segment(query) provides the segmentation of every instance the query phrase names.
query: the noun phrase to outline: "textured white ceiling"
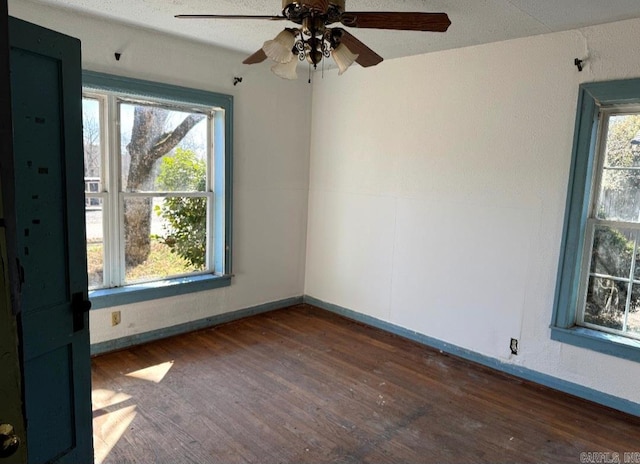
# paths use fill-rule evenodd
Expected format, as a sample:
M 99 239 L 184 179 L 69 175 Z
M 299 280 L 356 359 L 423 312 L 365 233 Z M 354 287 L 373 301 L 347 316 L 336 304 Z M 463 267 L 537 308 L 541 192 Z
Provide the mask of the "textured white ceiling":
M 447 33 L 409 32 L 350 29 L 353 34 L 387 59 L 510 39 L 632 18 L 640 17 L 640 0 L 375 0 L 346 0 L 346 11 L 419 11 L 448 13 L 453 24 Z M 234 14 L 269 15 L 281 13 L 282 0 L 30 0 L 34 2 L 60 7 L 109 18 L 135 25 L 179 35 L 252 54 L 260 48 L 265 40 L 272 38 L 288 23 L 281 21 L 274 22 L 261 20 L 191 20 L 174 18 L 174 14 Z

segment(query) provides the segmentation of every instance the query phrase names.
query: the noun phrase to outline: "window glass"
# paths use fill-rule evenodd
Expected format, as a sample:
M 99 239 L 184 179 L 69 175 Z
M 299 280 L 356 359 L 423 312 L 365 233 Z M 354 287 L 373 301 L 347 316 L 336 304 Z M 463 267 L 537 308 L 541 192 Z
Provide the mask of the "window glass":
M 606 139 L 600 191 L 597 206 L 597 218 L 605 220 L 631 222 L 640 222 L 640 151 L 637 144 L 631 144 L 635 137 L 640 131 L 640 114 L 625 114 L 623 115 L 611 115 L 606 126 Z
M 85 189 L 85 207 L 87 250 L 87 260 L 89 288 L 98 288 L 104 286 L 104 262 L 105 258 L 104 235 L 103 205 L 102 190 L 102 155 L 103 151 L 100 115 L 102 108 L 102 104 L 100 100 L 92 98 L 83 98 L 82 102 L 83 118 L 83 136 Z
M 99 100 L 90 98 L 83 98 L 82 104 L 83 116 L 83 138 L 85 178 L 92 178 L 99 181 L 101 175 L 102 157 L 102 146 L 101 133 L 100 112 L 101 106 Z
M 625 113 L 614 108 L 603 111 L 600 133 L 601 140 L 598 166 L 595 180 L 599 188 L 594 207 L 593 218 L 586 223 L 591 237 L 587 254 L 589 265 L 582 285 L 584 305 L 576 321 L 580 325 L 639 339 L 640 313 L 640 251 L 638 245 L 640 234 L 640 151 L 634 139 L 640 132 L 640 113 Z
M 208 146 L 207 115 L 202 113 L 188 112 L 168 108 L 160 105 L 133 103 L 120 103 L 119 108 L 120 119 L 121 161 L 122 185 L 125 192 L 146 192 L 169 191 L 178 192 L 205 191 L 205 180 Z M 163 179 L 159 181 L 158 176 L 162 173 Z M 175 158 L 180 153 L 179 160 Z
M 103 223 L 103 215 L 101 207 L 87 207 L 86 216 L 87 250 L 87 261 L 89 288 L 101 288 L 104 284 L 104 246 Z
M 144 251 L 144 260 L 140 263 L 126 259 L 125 284 L 162 279 L 173 276 L 180 276 L 205 269 L 206 251 L 206 226 L 204 222 L 195 225 L 186 233 L 194 235 L 180 241 L 176 235 L 184 230 L 173 228 L 169 222 L 163 218 L 157 218 L 154 212 L 151 230 L 151 238 L 148 242 L 149 249 Z M 163 208 L 166 202 L 172 200 L 181 203 L 188 201 L 199 202 L 200 209 L 204 210 L 206 205 L 206 198 L 183 198 L 179 197 L 163 198 L 154 197 L 142 199 L 134 198 L 126 199 L 124 207 L 125 213 L 141 206 L 145 210 Z M 190 209 L 192 204 L 174 209 L 176 220 L 189 220 L 182 211 Z M 135 249 L 129 245 L 129 241 L 134 241 L 140 247 L 138 239 L 134 234 L 129 234 L 124 237 L 127 242 L 125 250 Z

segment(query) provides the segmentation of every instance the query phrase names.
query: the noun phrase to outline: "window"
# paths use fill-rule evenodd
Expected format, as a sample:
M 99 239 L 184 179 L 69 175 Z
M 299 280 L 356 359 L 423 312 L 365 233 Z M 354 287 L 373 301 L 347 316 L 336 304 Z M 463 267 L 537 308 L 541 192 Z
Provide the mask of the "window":
M 561 341 L 629 359 L 640 360 L 640 80 L 630 80 L 581 85 L 560 264 L 552 328 L 552 338 Z
M 613 107 L 601 109 L 594 185 L 587 226 L 583 262 L 585 266 L 579 294 L 580 309 L 577 320 L 578 325 L 592 328 L 633 338 L 640 339 L 640 216 L 640 151 L 635 139 L 640 132 L 640 108 Z
M 94 307 L 121 304 L 222 286 L 230 284 L 231 152 L 232 98 L 228 96 L 161 84 L 86 72 L 83 77 L 83 123 L 85 167 L 85 195 L 89 286 Z

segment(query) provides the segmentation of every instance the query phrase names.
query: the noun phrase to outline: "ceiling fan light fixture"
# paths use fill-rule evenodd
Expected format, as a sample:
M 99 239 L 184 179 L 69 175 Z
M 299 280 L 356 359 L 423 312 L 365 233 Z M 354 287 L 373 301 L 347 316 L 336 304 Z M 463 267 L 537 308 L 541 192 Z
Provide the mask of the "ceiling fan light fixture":
M 339 75 L 341 75 L 358 59 L 359 55 L 352 52 L 344 44 L 340 44 L 330 52 L 333 58 L 339 69 Z
M 292 59 L 288 62 L 284 63 L 277 63 L 271 67 L 272 72 L 279 77 L 284 79 L 291 80 L 296 80 L 298 77 L 297 73 L 298 59 Z M 295 55 L 291 54 L 292 58 Z
M 291 61 L 294 56 L 292 52 L 296 39 L 295 33 L 288 29 L 285 29 L 278 34 L 274 39 L 265 42 L 262 49 L 269 58 L 278 63 L 287 63 Z
M 444 32 L 450 27 L 451 21 L 446 13 L 379 11 L 345 11 L 345 0 L 282 0 L 282 13 L 278 15 L 245 15 L 199 14 L 175 15 L 179 18 L 237 19 L 244 20 L 255 19 L 275 21 L 289 21 L 300 26 L 296 28 L 286 28 L 273 39 L 265 42 L 262 48 L 244 60 L 245 64 L 261 63 L 269 58 L 277 63 L 271 69 L 278 75 L 287 79 L 296 79 L 297 61 L 307 61 L 315 69 L 324 60 L 333 56 L 341 76 L 355 62 L 365 68 L 377 65 L 382 62 L 383 58 L 341 27 L 331 27 L 338 22 L 343 26 L 363 29 Z

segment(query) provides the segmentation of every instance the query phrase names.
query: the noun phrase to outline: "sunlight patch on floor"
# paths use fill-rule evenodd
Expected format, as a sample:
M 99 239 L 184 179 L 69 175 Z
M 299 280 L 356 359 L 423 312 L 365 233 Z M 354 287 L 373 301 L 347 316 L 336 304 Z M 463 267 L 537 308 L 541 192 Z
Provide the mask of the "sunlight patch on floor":
M 94 455 L 94 460 L 95 464 L 102 464 L 112 449 L 125 433 L 136 416 L 136 405 L 130 405 L 104 414 L 94 418 L 93 423 Z
M 120 392 L 115 392 L 111 390 L 101 389 L 94 389 L 92 392 L 92 399 L 93 411 L 94 411 L 111 406 L 127 401 L 132 398 L 130 395 Z
M 162 381 L 172 367 L 173 367 L 174 361 L 171 361 L 159 364 L 142 369 L 126 374 L 127 376 L 158 383 Z

